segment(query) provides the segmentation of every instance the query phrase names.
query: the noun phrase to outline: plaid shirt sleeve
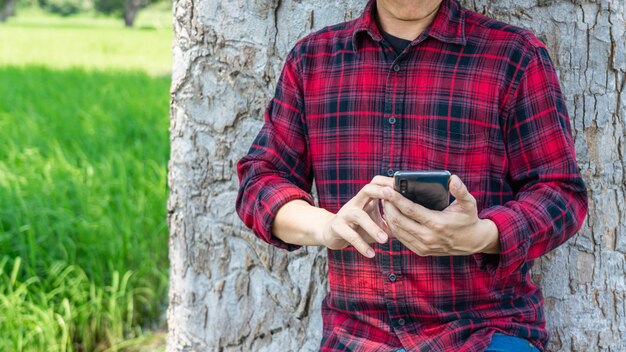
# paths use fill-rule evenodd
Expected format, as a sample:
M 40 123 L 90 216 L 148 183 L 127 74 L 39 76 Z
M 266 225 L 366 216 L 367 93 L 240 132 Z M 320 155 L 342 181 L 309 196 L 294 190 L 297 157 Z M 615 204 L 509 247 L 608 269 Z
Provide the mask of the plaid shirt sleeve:
M 503 129 L 509 167 L 509 176 L 516 194 L 515 199 L 502 205 L 484 209 L 478 217 L 493 220 L 499 230 L 501 253 L 497 255 L 475 255 L 476 260 L 481 267 L 500 278 L 506 277 L 520 267 L 524 262 L 538 258 L 566 241 L 580 229 L 587 210 L 586 189 L 577 164 L 570 123 L 556 73 L 546 48 L 541 45 L 530 51 L 531 55 L 517 87 L 506 107 L 508 113 Z
M 264 117 L 264 124 L 253 143 L 247 155 L 238 161 L 237 168 L 240 185 L 236 203 L 236 211 L 247 227 L 251 228 L 256 236 L 273 245 L 289 250 L 297 249 L 301 246 L 285 243 L 271 233 L 271 227 L 277 211 L 282 205 L 294 199 L 302 199 L 314 205 L 313 199 L 310 194 L 312 183 L 312 171 L 306 139 L 303 111 L 303 93 L 295 54 L 295 46 L 287 57 L 276 87 L 275 95 L 267 105 Z

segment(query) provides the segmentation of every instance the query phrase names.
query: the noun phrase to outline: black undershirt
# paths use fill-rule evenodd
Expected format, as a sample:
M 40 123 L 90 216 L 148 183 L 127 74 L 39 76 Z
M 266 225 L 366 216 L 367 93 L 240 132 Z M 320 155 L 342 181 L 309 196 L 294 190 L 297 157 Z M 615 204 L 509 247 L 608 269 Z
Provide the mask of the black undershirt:
M 380 31 L 386 41 L 392 46 L 396 53 L 396 54 L 400 54 L 412 41 L 397 37 L 385 32 L 381 29 L 380 30 Z

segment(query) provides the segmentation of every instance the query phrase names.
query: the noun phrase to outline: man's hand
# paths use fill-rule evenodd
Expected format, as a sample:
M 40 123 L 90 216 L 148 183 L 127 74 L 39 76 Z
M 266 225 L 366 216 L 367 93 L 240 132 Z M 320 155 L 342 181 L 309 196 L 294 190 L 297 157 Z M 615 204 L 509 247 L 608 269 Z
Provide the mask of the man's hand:
M 362 254 L 369 258 L 374 257 L 374 250 L 367 244 L 376 242 L 381 243 L 385 243 L 388 239 L 388 234 L 382 229 L 386 227 L 378 209 L 378 199 L 382 199 L 385 188 L 384 181 L 382 176 L 376 176 L 371 182 L 363 187 L 356 196 L 348 202 L 335 214 L 328 214 L 317 235 L 323 245 L 331 249 L 342 249 L 352 245 Z
M 384 218 L 390 230 L 390 234 L 397 238 L 409 249 L 419 255 L 426 256 L 469 255 L 476 253 L 499 253 L 498 229 L 492 221 L 478 218 L 476 200 L 469 192 L 458 176 L 452 175 L 450 182 L 450 193 L 455 197 L 455 201 L 442 211 L 434 211 L 412 202 L 393 189 L 393 178 L 382 177 L 375 179 L 377 185 L 386 187 L 383 192 L 384 206 Z

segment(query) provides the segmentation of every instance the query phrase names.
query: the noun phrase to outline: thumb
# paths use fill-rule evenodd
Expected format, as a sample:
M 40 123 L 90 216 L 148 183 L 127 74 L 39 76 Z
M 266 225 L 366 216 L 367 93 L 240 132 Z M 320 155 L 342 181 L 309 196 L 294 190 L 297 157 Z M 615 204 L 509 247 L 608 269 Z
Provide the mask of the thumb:
M 457 175 L 452 175 L 450 179 L 450 192 L 459 202 L 470 203 L 475 204 L 475 199 L 469 192 L 466 186 Z

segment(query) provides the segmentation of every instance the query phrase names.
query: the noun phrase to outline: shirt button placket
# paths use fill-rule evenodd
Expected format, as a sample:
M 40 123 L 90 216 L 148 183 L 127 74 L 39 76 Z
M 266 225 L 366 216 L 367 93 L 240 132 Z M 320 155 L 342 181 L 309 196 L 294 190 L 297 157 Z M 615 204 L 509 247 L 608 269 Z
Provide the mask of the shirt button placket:
M 386 119 L 383 127 L 384 135 L 383 156 L 383 172 L 390 177 L 394 176 L 395 172 L 394 167 L 398 165 L 394 154 L 396 142 L 397 133 L 400 123 L 396 115 L 401 111 L 401 107 L 397 105 L 396 99 L 397 99 L 396 87 L 399 80 L 400 65 L 393 63 L 390 68 L 392 70 L 388 76 L 386 81 L 384 94 L 385 98 L 384 114 Z M 387 271 L 388 287 L 384 288 L 387 308 L 389 316 L 395 320 L 395 328 L 400 328 L 407 322 L 403 319 L 397 319 L 401 316 L 406 314 L 405 310 L 400 308 L 398 304 L 403 305 L 398 299 L 393 288 L 397 283 L 398 278 L 397 274 L 392 272 L 394 259 L 393 251 L 385 251 L 382 261 L 383 265 L 383 271 Z
M 392 99 L 386 100 L 385 113 L 391 115 L 387 120 L 390 128 L 393 129 L 395 124 L 398 122 L 395 116 L 393 116 L 394 112 L 392 111 L 391 107 L 393 103 L 394 96 L 386 96 Z M 392 68 L 397 74 L 401 69 L 400 64 L 393 64 Z M 392 177 L 396 171 L 391 168 L 390 167 L 387 171 L 387 176 Z M 390 132 L 390 130 L 386 128 L 386 134 Z M 391 80 L 395 83 L 395 78 Z M 394 141 L 390 142 L 394 144 Z

